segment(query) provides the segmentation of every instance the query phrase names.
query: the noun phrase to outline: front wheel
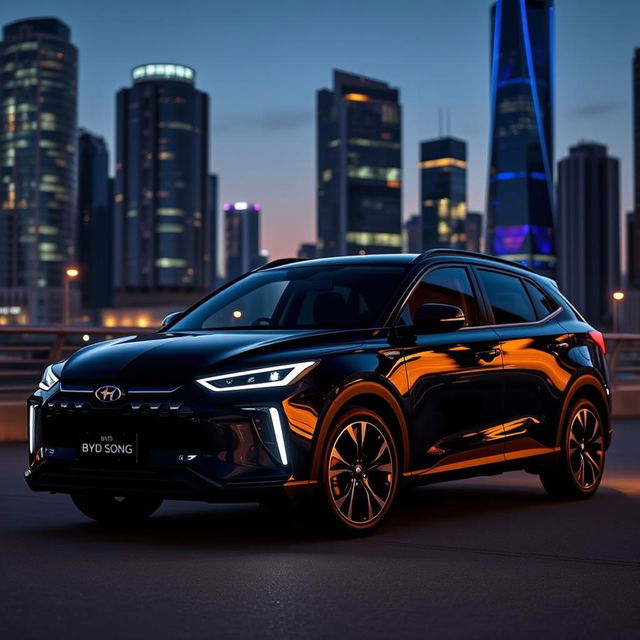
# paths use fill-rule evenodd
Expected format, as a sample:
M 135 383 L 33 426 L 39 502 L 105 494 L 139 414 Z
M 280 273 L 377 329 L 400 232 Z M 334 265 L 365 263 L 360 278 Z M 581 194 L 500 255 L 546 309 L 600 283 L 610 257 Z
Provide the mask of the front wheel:
M 586 399 L 582 399 L 573 406 L 564 425 L 560 456 L 554 466 L 544 471 L 540 475 L 543 486 L 550 496 L 557 499 L 584 499 L 593 495 L 600 484 L 604 468 L 605 456 L 603 423 L 599 412 L 595 405 Z
M 343 533 L 356 534 L 368 533 L 380 525 L 388 512 L 397 492 L 399 473 L 399 467 L 397 447 L 392 433 L 381 417 L 364 408 L 355 408 L 348 411 L 339 418 L 331 429 L 322 461 L 321 476 L 321 496 L 324 510 L 333 529 Z
M 143 521 L 158 509 L 163 500 L 153 496 L 136 495 L 120 496 L 97 494 L 81 494 L 77 493 L 70 496 L 76 507 L 86 516 L 104 524 L 133 524 Z

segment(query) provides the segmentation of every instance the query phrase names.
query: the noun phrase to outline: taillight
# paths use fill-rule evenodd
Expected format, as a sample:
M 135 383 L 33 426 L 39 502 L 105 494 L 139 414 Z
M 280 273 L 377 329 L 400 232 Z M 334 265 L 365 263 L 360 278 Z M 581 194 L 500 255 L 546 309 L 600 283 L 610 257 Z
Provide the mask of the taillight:
M 604 337 L 602 333 L 594 330 L 589 332 L 589 336 L 595 341 L 602 351 L 603 355 L 606 355 L 606 346 Z

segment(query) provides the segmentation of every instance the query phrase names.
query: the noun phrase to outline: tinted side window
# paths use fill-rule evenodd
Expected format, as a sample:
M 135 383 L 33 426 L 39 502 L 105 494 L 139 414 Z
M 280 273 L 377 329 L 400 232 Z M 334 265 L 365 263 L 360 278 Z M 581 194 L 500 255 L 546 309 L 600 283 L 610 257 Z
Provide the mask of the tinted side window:
M 501 273 L 479 269 L 478 274 L 486 293 L 493 311 L 495 324 L 504 324 L 532 322 L 537 320 L 537 316 L 521 279 L 517 277 Z
M 558 303 L 550 297 L 534 284 L 525 280 L 525 286 L 533 303 L 538 319 L 543 319 L 558 308 Z
M 405 324 L 410 324 L 417 309 L 425 303 L 436 303 L 453 305 L 462 309 L 466 318 L 466 325 L 478 325 L 478 307 L 466 269 L 462 267 L 447 267 L 434 270 L 426 275 L 413 291 L 400 317 Z

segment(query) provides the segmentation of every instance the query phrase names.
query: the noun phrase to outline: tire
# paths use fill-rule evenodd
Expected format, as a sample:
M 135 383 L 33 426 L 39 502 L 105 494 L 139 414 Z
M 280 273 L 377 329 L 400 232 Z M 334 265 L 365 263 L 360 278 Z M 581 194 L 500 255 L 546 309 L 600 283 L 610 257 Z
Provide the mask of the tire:
M 392 433 L 382 418 L 370 410 L 360 407 L 354 407 L 341 415 L 330 429 L 320 467 L 320 509 L 331 532 L 343 535 L 361 535 L 371 532 L 381 525 L 391 507 L 397 492 L 400 474 L 398 450 Z
M 141 522 L 147 518 L 159 508 L 163 501 L 159 497 L 140 495 L 129 495 L 122 497 L 100 494 L 71 494 L 71 498 L 76 507 L 86 516 L 103 524 L 133 524 Z
M 563 500 L 577 500 L 589 498 L 597 491 L 602 478 L 605 460 L 604 435 L 603 421 L 596 406 L 588 400 L 580 399 L 570 410 L 563 426 L 561 450 L 558 460 L 554 465 L 540 473 L 541 483 L 550 497 Z

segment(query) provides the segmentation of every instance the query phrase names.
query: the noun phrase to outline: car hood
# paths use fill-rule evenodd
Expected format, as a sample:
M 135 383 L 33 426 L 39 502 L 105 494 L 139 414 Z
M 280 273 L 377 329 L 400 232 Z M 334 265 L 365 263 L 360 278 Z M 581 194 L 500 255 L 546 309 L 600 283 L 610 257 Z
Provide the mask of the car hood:
M 318 347 L 318 343 L 325 344 L 329 336 L 335 336 L 335 332 L 314 330 L 290 332 L 265 330 L 227 331 L 200 333 L 164 333 L 120 338 L 85 347 L 71 356 L 63 367 L 61 377 L 63 381 L 72 384 L 107 382 L 120 383 L 130 386 L 179 385 L 198 376 L 227 371 L 229 367 L 262 365 L 253 358 L 250 363 L 244 362 L 244 356 L 267 356 L 275 353 L 278 359 L 270 358 L 268 362 L 282 363 L 283 352 L 300 347 L 301 353 L 292 355 L 306 360 L 311 355 L 308 350 L 311 345 Z M 243 363 L 234 362 L 238 357 L 242 357 Z

